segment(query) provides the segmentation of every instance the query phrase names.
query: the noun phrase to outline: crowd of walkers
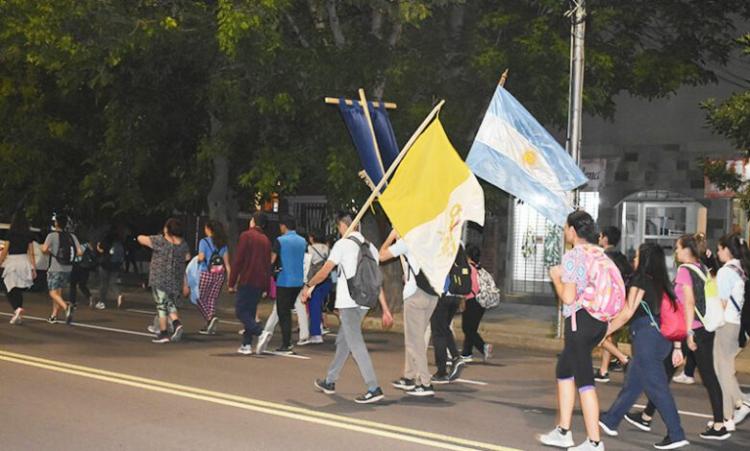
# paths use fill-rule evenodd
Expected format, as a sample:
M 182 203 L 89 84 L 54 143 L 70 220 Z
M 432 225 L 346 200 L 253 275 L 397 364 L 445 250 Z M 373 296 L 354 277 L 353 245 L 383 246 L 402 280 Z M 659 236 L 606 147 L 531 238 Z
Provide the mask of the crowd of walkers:
M 272 354 L 294 354 L 292 310 L 296 311 L 299 334 L 298 346 L 322 344 L 325 332 L 325 311 L 335 313 L 341 323 L 336 338 L 336 354 L 325 377 L 315 381 L 315 387 L 328 394 L 335 393 L 335 383 L 350 353 L 360 368 L 367 390 L 356 402 L 365 403 L 376 402 L 383 397 L 362 333 L 362 321 L 372 307 L 379 307 L 385 329 L 394 324 L 390 309 L 381 288 L 374 305 L 362 306 L 349 286 L 360 270 L 361 250 L 365 249 L 374 265 L 396 258 L 401 260 L 403 272 L 405 362 L 403 376 L 391 383 L 411 396 L 433 396 L 433 384 L 448 384 L 458 379 L 465 365 L 473 360 L 472 350 L 478 350 L 484 362 L 491 357 L 492 345 L 484 342 L 477 329 L 487 306 L 479 301 L 481 265 L 479 247 L 469 246 L 459 252 L 466 279 L 460 289 L 452 287 L 439 296 L 409 254 L 405 243 L 394 230 L 379 250 L 370 244 L 356 226 L 348 236 L 344 236 L 354 220 L 348 212 L 338 215 L 335 222 L 340 238 L 328 238 L 322 232 L 298 233 L 295 219 L 287 214 L 280 217 L 278 236 L 274 237 L 265 213 L 255 212 L 230 255 L 227 231 L 222 223 L 212 220 L 206 223 L 194 257 L 186 241 L 182 222 L 174 218 L 167 220 L 159 234 L 136 236 L 134 242 L 152 252 L 147 285 L 152 295 L 157 314 L 148 330 L 154 334 L 153 343 L 160 344 L 180 341 L 185 330 L 180 318 L 181 297 L 190 297 L 205 322 L 198 334 L 216 335 L 220 322 L 217 305 L 224 286 L 235 295 L 235 315 L 242 324 L 241 341 L 237 352 L 244 355 L 265 353 L 278 325 L 281 332 L 281 344 Z M 119 285 L 120 274 L 132 259 L 133 249 L 115 230 L 105 233 L 100 241 L 83 242 L 71 231 L 66 216 L 56 214 L 50 231 L 40 249 L 47 261 L 47 285 L 52 308 L 48 323 L 73 322 L 80 291 L 91 307 L 100 310 L 122 305 L 123 295 Z M 7 242 L 0 256 L 4 269 L 3 277 L 13 312 L 11 324 L 23 323 L 23 292 L 34 284 L 37 267 L 33 235 L 23 213 L 14 216 Z M 455 343 L 451 323 L 460 307 L 463 312 L 464 344 L 461 352 Z M 273 310 L 263 326 L 258 315 L 258 304 L 264 297 L 274 301 Z M 429 372 L 427 353 L 430 338 L 434 343 L 437 372 Z M 93 297 L 89 284 L 90 272 L 98 272 L 98 297 Z
M 619 231 L 610 228 L 597 235 L 597 227 L 591 216 L 580 210 L 568 216 L 564 231 L 566 242 L 573 247 L 563 256 L 561 265 L 550 269 L 550 276 L 563 305 L 565 319 L 564 348 L 557 362 L 558 422 L 554 429 L 536 438 L 545 445 L 576 450 L 604 450 L 600 431 L 611 437 L 618 437 L 622 420 L 648 433 L 656 410 L 666 425 L 667 435 L 653 446 L 657 449 L 677 449 L 689 445 L 668 382 L 686 359 L 686 353 L 691 352 L 706 391 L 713 418 L 699 437 L 706 440 L 726 440 L 750 412 L 750 403 L 740 390 L 735 371 L 735 359 L 746 343 L 750 329 L 745 289 L 750 269 L 750 250 L 746 241 L 736 232 L 720 238 L 716 254 L 709 251 L 704 234 L 686 234 L 677 239 L 675 249 L 677 269 L 674 281 L 670 280 L 664 249 L 654 242 L 640 244 L 632 264 L 606 247 L 619 241 Z M 602 367 L 592 373 L 592 352 L 599 344 L 616 357 L 625 368 L 624 384 L 615 401 L 601 415 L 594 382 L 608 382 L 609 355 L 604 354 Z M 587 438 L 576 447 L 571 428 L 576 389 L 580 398 Z M 633 356 L 623 355 L 608 338 L 627 324 Z M 641 413 L 632 410 L 638 398 L 645 393 L 650 402 Z M 679 383 L 694 382 L 687 370 L 673 379 Z
M 158 316 L 149 328 L 158 344 L 180 341 L 184 331 L 178 310 L 181 296 L 192 298 L 205 323 L 199 334 L 215 335 L 219 324 L 217 304 L 224 286 L 235 295 L 235 314 L 243 326 L 238 354 L 264 354 L 278 325 L 282 343 L 273 354 L 294 354 L 292 310 L 298 312 L 299 346 L 321 344 L 326 330 L 324 310 L 335 312 L 339 321 L 335 353 L 326 374 L 313 382 L 316 390 L 332 395 L 348 356 L 352 355 L 367 389 L 355 402 L 372 403 L 384 398 L 362 331 L 363 319 L 373 307 L 380 310 L 384 329 L 394 323 L 383 289 L 378 264 L 397 259 L 403 269 L 404 369 L 392 386 L 412 396 L 434 396 L 435 386 L 456 381 L 477 350 L 482 361 L 491 359 L 493 348 L 479 335 L 479 325 L 487 309 L 498 304 L 500 295 L 490 275 L 482 267 L 479 247 L 461 245 L 442 292 L 437 292 L 394 230 L 378 249 L 367 240 L 349 213 L 340 213 L 335 221 L 339 239 L 327 239 L 320 231 L 299 235 L 294 217 L 281 216 L 278 236 L 272 239 L 265 213 L 254 213 L 230 256 L 227 230 L 219 221 L 208 221 L 194 257 L 185 239 L 182 221 L 171 217 L 158 235 L 139 235 L 136 242 L 152 251 L 148 281 Z M 563 233 L 569 248 L 559 265 L 550 268 L 550 278 L 563 307 L 565 344 L 556 364 L 558 417 L 555 428 L 536 438 L 545 445 L 576 450 L 604 450 L 601 432 L 616 438 L 623 420 L 642 431 L 649 431 L 657 410 L 666 426 L 667 436 L 653 446 L 658 449 L 677 449 L 689 444 L 668 382 L 693 383 L 696 368 L 706 391 L 713 418 L 699 437 L 709 440 L 727 440 L 750 412 L 750 404 L 741 391 L 735 373 L 735 359 L 745 345 L 750 331 L 746 286 L 750 269 L 750 248 L 737 232 L 720 238 L 716 253 L 710 251 L 702 234 L 684 234 L 675 243 L 677 270 L 671 281 L 663 248 L 653 242 L 642 243 L 631 261 L 616 249 L 621 232 L 612 226 L 599 231 L 594 219 L 583 210 L 569 214 Z M 67 217 L 55 216 L 53 228 L 40 248 L 48 258 L 47 283 L 52 309 L 48 322 L 73 321 L 79 290 L 92 308 L 103 309 L 123 301 L 116 279 L 128 257 L 127 246 L 113 233 L 98 242 L 82 242 L 67 230 Z M 13 310 L 11 324 L 23 323 L 23 292 L 34 284 L 38 258 L 25 215 L 17 214 L 12 221 L 7 241 L 0 254 L 7 296 Z M 601 410 L 594 383 L 608 383 L 612 356 L 625 373 L 625 382 L 614 403 Z M 576 447 L 571 429 L 577 391 L 588 438 Z M 632 355 L 628 356 L 617 347 L 616 333 L 627 326 Z M 264 297 L 275 302 L 264 328 L 258 316 L 258 304 Z M 451 324 L 460 309 L 464 342 L 459 352 Z M 95 301 L 88 286 L 89 272 L 99 269 L 99 297 Z M 642 412 L 631 410 L 644 392 L 650 402 Z M 429 370 L 427 351 L 432 339 L 436 372 Z M 602 365 L 593 369 L 593 350 L 602 347 Z M 685 363 L 683 373 L 674 374 Z

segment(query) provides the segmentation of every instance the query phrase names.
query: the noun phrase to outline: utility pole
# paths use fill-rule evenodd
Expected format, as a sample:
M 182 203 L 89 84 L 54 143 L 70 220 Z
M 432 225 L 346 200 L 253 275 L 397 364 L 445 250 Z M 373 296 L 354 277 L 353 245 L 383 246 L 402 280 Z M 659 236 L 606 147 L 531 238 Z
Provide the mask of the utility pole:
M 566 14 L 571 20 L 570 55 L 570 69 L 568 122 L 566 140 L 566 149 L 577 164 L 580 166 L 580 152 L 582 136 L 582 102 L 584 71 L 584 56 L 585 22 L 586 15 L 585 0 L 570 0 L 570 9 Z M 557 338 L 561 338 L 563 334 L 563 322 L 561 308 L 558 308 Z M 576 188 L 569 197 L 575 207 L 579 205 L 579 192 Z M 561 243 L 562 249 L 561 256 L 565 251 L 564 235 Z

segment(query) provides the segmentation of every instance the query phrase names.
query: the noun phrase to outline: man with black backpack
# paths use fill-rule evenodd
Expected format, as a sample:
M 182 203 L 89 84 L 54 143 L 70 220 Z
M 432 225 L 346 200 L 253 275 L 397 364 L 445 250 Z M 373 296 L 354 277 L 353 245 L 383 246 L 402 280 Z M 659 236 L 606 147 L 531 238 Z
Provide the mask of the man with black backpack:
M 52 311 L 48 321 L 51 325 L 56 323 L 59 311 L 64 310 L 66 317 L 66 323 L 71 324 L 73 317 L 74 306 L 63 299 L 62 293 L 69 283 L 73 264 L 77 256 L 81 256 L 83 253 L 77 237 L 73 234 L 64 230 L 68 223 L 68 218 L 63 215 L 54 215 L 53 220 L 53 231 L 48 234 L 41 248 L 42 252 L 50 256 L 50 261 L 47 273 L 47 280 L 49 295 L 52 301 Z
M 318 390 L 330 395 L 335 393 L 335 383 L 351 352 L 367 386 L 367 392 L 354 399 L 359 404 L 378 402 L 384 395 L 378 383 L 373 366 L 362 335 L 362 321 L 370 309 L 380 304 L 383 312 L 382 317 L 383 327 L 387 328 L 392 325 L 393 320 L 382 289 L 382 276 L 379 271 L 377 249 L 356 229 L 346 237 L 346 233 L 353 220 L 350 214 L 343 212 L 336 217 L 336 223 L 342 238 L 335 243 L 324 265 L 305 285 L 301 294 L 302 301 L 307 302 L 315 285 L 324 282 L 333 269 L 338 266 L 339 279 L 336 289 L 336 302 L 335 306 L 338 310 L 341 324 L 336 339 L 336 353 L 325 378 L 314 381 L 314 385 Z

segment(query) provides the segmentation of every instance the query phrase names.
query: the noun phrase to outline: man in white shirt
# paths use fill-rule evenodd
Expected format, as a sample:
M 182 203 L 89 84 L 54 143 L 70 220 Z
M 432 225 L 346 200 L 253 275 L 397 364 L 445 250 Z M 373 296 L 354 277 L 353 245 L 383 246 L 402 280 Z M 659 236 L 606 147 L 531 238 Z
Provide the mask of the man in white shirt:
M 358 403 L 372 403 L 381 400 L 384 396 L 376 377 L 372 362 L 363 339 L 361 324 L 369 309 L 358 305 L 351 297 L 346 279 L 354 277 L 357 268 L 360 245 L 350 237 L 365 243 L 365 237 L 356 229 L 347 237 L 343 237 L 352 222 L 352 216 L 347 213 L 338 213 L 336 220 L 337 227 L 342 238 L 335 243 L 324 266 L 306 283 L 301 295 L 303 302 L 307 302 L 315 285 L 324 281 L 335 267 L 339 267 L 339 280 L 337 284 L 335 308 L 338 309 L 341 324 L 336 340 L 336 353 L 328 369 L 326 378 L 315 380 L 314 386 L 328 395 L 335 393 L 335 383 L 350 353 L 352 354 L 367 386 L 367 392 L 354 400 Z M 379 298 L 382 314 L 383 327 L 388 328 L 394 323 L 381 287 Z M 378 261 L 378 251 L 371 243 L 370 250 L 374 259 Z
M 430 324 L 430 320 L 438 302 L 438 298 L 434 291 L 428 292 L 418 287 L 416 281 L 416 276 L 421 270 L 418 264 L 410 256 L 405 242 L 398 238 L 397 232 L 393 230 L 382 246 L 380 252 L 380 262 L 401 256 L 406 256 L 406 264 L 404 268 L 404 289 L 403 293 L 404 305 L 403 309 L 404 325 L 405 361 L 403 377 L 391 383 L 395 388 L 403 390 L 409 395 L 416 396 L 434 396 L 434 390 L 432 385 L 427 356 L 427 344 L 424 338 L 427 328 Z

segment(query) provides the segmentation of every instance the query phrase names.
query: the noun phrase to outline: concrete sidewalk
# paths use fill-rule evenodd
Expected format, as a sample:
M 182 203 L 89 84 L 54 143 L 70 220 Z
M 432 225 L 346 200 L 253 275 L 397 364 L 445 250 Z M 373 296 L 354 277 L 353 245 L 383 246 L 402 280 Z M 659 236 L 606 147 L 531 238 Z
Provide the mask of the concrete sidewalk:
M 557 317 L 557 308 L 553 305 L 542 305 L 507 302 L 486 313 L 478 330 L 486 341 L 493 344 L 537 351 L 559 352 L 562 348 L 562 340 L 555 338 Z M 152 305 L 150 292 L 134 287 L 124 287 L 125 297 L 125 307 L 134 303 L 147 307 Z M 220 318 L 234 319 L 234 296 L 225 291 L 220 295 L 219 306 Z M 737 359 L 737 372 L 750 373 L 750 351 L 743 351 Z M 379 315 L 371 314 L 364 320 L 364 327 L 369 330 L 381 330 L 381 323 Z M 268 317 L 274 305 L 270 300 L 262 300 L 258 309 L 260 317 L 264 320 Z M 459 347 L 463 339 L 461 327 L 461 317 L 459 313 L 454 320 L 453 327 Z M 401 312 L 394 314 L 394 325 L 391 332 L 403 333 L 403 317 Z M 630 345 L 623 343 L 618 346 L 627 354 L 631 354 Z M 326 316 L 331 324 L 337 324 L 337 318 L 330 314 Z M 195 309 L 186 299 L 184 308 Z

